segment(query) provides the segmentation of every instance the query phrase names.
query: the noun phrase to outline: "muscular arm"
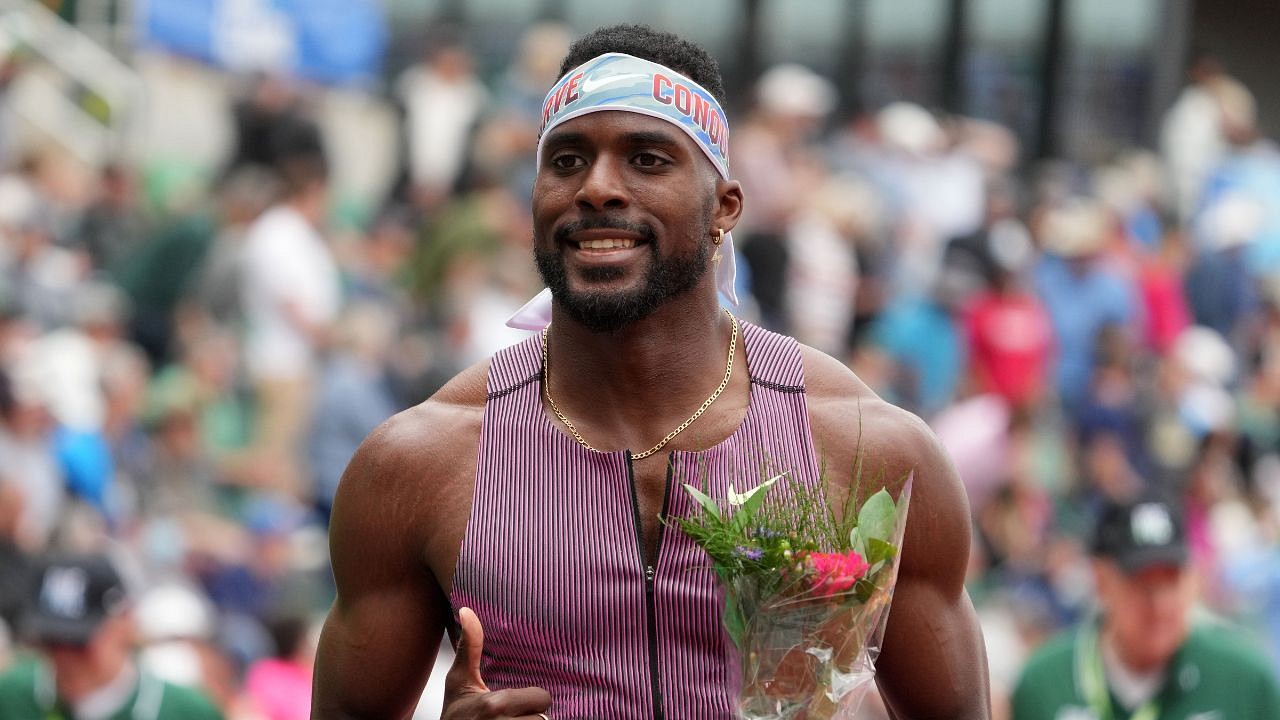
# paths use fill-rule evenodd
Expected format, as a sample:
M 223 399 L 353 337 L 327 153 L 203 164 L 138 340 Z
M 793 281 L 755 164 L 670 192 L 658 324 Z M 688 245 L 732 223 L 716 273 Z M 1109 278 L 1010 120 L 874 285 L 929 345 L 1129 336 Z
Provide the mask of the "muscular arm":
M 877 398 L 842 365 L 815 352 L 806 354 L 806 378 L 814 437 L 835 478 L 841 468 L 852 468 L 861 453 L 864 483 L 886 484 L 895 495 L 904 476 L 914 473 L 906 535 L 897 584 L 880 657 L 877 662 L 877 683 L 892 715 L 905 720 L 962 720 L 990 718 L 989 686 L 985 650 L 976 615 L 963 585 L 970 547 L 969 505 L 958 476 L 933 433 L 918 418 Z M 875 491 L 864 487 L 863 496 Z
M 412 713 L 428 678 L 450 610 L 429 558 L 452 546 L 448 529 L 458 493 L 446 487 L 453 476 L 445 468 L 459 465 L 458 453 L 465 452 L 469 415 L 466 408 L 434 399 L 387 421 L 367 438 L 345 471 L 335 499 L 330 532 L 331 554 L 338 595 L 325 623 L 317 654 L 312 718 L 327 720 L 406 718 Z

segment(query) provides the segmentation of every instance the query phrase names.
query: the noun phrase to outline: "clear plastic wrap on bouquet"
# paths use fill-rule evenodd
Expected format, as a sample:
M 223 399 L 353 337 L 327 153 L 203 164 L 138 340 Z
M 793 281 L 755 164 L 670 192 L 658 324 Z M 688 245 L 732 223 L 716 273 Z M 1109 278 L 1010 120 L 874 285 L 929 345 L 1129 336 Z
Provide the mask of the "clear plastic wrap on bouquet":
M 862 538 L 857 544 L 860 555 L 848 554 L 862 564 L 851 569 L 840 565 L 845 555 L 810 552 L 797 553 L 795 565 L 783 569 L 781 581 L 759 574 L 720 575 L 725 596 L 725 626 L 740 651 L 741 689 L 738 711 L 741 720 L 851 720 L 872 683 L 896 581 L 911 485 L 908 479 L 898 500 L 891 527 L 880 531 L 881 539 Z M 866 542 L 879 547 L 867 550 Z

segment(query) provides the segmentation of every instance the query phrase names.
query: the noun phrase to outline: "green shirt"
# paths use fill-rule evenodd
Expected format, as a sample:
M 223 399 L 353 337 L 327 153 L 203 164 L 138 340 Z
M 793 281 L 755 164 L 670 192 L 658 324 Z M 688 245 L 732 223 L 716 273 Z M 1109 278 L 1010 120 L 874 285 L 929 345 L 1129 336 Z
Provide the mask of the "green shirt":
M 127 702 L 108 720 L 222 720 L 222 715 L 203 695 L 192 689 L 165 682 L 142 670 L 138 683 Z M 41 662 L 28 660 L 21 662 L 0 676 L 0 717 L 4 720 L 75 720 L 70 711 L 54 697 L 51 674 Z
M 1160 720 L 1275 720 L 1280 717 L 1280 689 L 1273 671 L 1265 657 L 1234 629 L 1220 622 L 1207 621 L 1195 624 L 1187 639 L 1169 664 L 1163 686 L 1147 710 Z M 1089 681 L 1078 653 L 1096 640 L 1096 624 L 1087 623 L 1074 630 L 1050 641 L 1033 655 L 1024 668 L 1012 699 L 1012 720 L 1108 720 L 1130 720 L 1139 716 L 1142 707 L 1132 715 L 1118 701 L 1111 691 L 1106 692 L 1109 708 L 1101 712 L 1090 703 L 1086 686 Z

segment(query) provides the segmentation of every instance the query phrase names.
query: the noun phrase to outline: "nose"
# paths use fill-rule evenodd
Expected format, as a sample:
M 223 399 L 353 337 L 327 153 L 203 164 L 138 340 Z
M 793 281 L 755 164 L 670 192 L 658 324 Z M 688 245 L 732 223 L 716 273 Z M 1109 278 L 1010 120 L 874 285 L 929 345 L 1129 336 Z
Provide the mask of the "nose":
M 625 208 L 628 204 L 628 194 L 619 162 L 607 155 L 602 154 L 591 165 L 583 177 L 582 183 L 576 195 L 575 201 L 581 209 L 599 211 Z

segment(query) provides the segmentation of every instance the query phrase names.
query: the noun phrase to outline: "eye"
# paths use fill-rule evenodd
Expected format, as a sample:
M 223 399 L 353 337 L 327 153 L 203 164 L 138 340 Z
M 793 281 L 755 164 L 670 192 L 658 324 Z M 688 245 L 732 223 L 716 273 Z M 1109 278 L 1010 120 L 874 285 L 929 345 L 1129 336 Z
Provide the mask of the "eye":
M 632 159 L 635 164 L 641 167 L 654 168 L 669 164 L 670 161 L 665 157 L 653 152 L 643 151 L 635 154 Z
M 550 163 L 556 170 L 571 170 L 585 165 L 585 159 L 578 155 L 566 152 L 562 152 L 556 154 L 550 158 Z

